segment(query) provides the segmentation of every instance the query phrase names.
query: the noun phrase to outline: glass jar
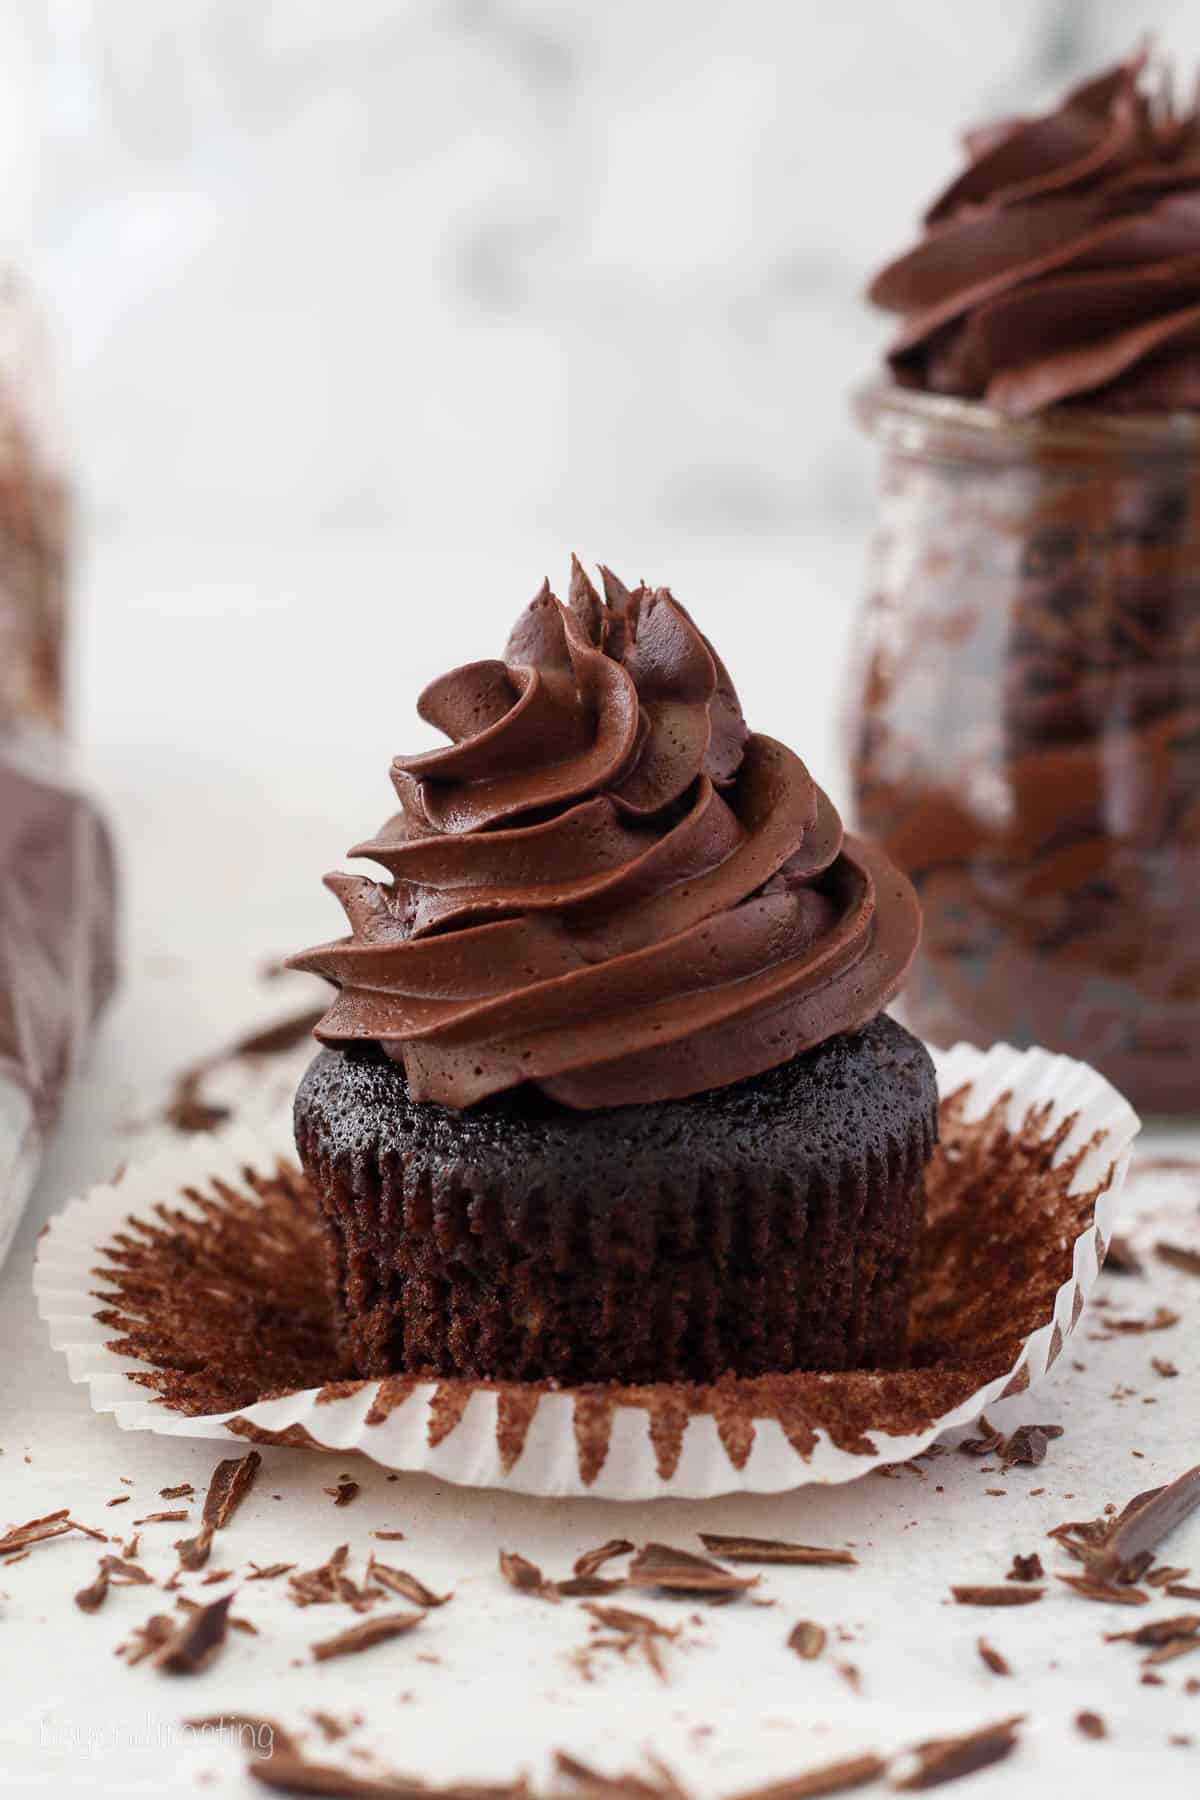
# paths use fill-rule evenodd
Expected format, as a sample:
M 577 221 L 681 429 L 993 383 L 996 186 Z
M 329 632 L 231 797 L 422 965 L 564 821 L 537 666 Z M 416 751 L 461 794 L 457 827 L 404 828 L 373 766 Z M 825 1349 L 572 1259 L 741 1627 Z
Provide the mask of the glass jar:
M 924 943 L 906 992 L 908 1023 L 930 1041 L 1039 1043 L 1094 1063 L 1146 1112 L 1200 1112 L 1200 419 L 1063 412 L 1035 421 L 1009 421 L 976 404 L 879 385 L 859 394 L 857 412 L 882 445 L 881 511 L 873 548 L 851 739 L 852 777 L 859 821 L 915 880 L 924 908 Z

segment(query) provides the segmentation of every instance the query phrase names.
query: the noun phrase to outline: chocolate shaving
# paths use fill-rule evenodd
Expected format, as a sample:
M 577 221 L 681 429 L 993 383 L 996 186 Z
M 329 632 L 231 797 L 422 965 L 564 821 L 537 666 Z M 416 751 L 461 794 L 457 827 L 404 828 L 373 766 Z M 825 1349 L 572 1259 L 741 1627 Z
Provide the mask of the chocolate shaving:
M 75 1595 L 75 1603 L 80 1610 L 86 1613 L 96 1612 L 106 1599 L 109 1588 L 109 1575 L 102 1562 L 96 1577 L 90 1585 L 78 1591 Z
M 75 1595 L 76 1605 L 85 1612 L 94 1612 L 103 1604 L 110 1586 L 152 1585 L 151 1577 L 145 1570 L 133 1563 L 113 1555 L 107 1555 L 100 1559 L 97 1575 L 93 1583 Z
M 1155 1648 L 1179 1639 L 1193 1639 L 1200 1633 L 1200 1614 L 1183 1614 L 1172 1618 L 1152 1620 L 1134 1631 L 1105 1634 L 1105 1642 L 1127 1641 L 1139 1646 Z
M 598 1597 L 619 1591 L 628 1584 L 621 1578 L 606 1578 L 594 1575 L 571 1577 L 551 1584 L 560 1598 L 572 1598 Z
M 173 1523 L 186 1521 L 189 1516 L 188 1509 L 173 1509 L 156 1511 L 133 1520 L 134 1526 L 142 1526 L 150 1523 L 161 1522 L 169 1522 Z
M 848 1792 L 877 1781 L 885 1772 L 886 1762 L 877 1755 L 868 1753 L 807 1771 L 779 1782 L 739 1793 L 732 1800 L 819 1800 L 823 1797 Z
M 1190 1586 L 1175 1582 L 1166 1584 L 1165 1590 L 1166 1594 L 1174 1598 L 1200 1602 L 1200 1587 Z
M 618 1556 L 632 1553 L 636 1547 L 629 1539 L 615 1538 L 577 1557 L 573 1566 L 574 1574 L 577 1578 L 584 1578 L 596 1575 L 601 1567 L 607 1562 Z
M 635 1649 L 640 1650 L 649 1666 L 660 1680 L 666 1681 L 666 1672 L 659 1647 L 660 1640 L 673 1641 L 678 1637 L 678 1628 L 667 1627 L 647 1615 L 621 1607 L 585 1602 L 583 1608 L 601 1626 L 616 1633 L 618 1638 L 590 1648 L 606 1647 L 615 1649 L 622 1654 Z
M 110 1499 L 105 1503 L 107 1508 L 112 1508 L 120 1505 L 129 1503 L 132 1497 L 130 1494 L 124 1494 Z
M 244 1578 L 248 1581 L 269 1580 L 276 1579 L 292 1570 L 297 1566 L 293 1563 L 276 1563 L 265 1566 L 260 1566 L 251 1561 L 250 1565 L 251 1573 Z
M 532 1594 L 550 1600 L 557 1601 L 559 1597 L 555 1584 L 547 1580 L 539 1567 L 518 1553 L 502 1550 L 498 1554 L 500 1571 L 509 1585 L 521 1592 Z
M 294 1573 L 289 1576 L 289 1595 L 298 1606 L 339 1602 L 349 1605 L 354 1611 L 365 1612 L 375 1596 L 367 1588 L 361 1588 L 344 1573 L 349 1551 L 348 1545 L 343 1544 L 336 1549 L 323 1565 L 313 1569 Z
M 1127 1584 L 1123 1585 L 1090 1576 L 1059 1575 L 1057 1579 L 1085 1599 L 1103 1603 L 1131 1606 L 1147 1604 L 1149 1597 L 1142 1589 Z
M 1154 1244 L 1155 1255 L 1162 1261 L 1183 1272 L 1193 1276 L 1200 1276 L 1200 1250 L 1177 1245 L 1161 1240 Z
M 1006 1577 L 1007 1581 L 1024 1582 L 1034 1582 L 1042 1579 L 1045 1572 L 1040 1557 L 1035 1553 L 1024 1555 L 1018 1553 L 1013 1556 L 1012 1565 Z
M 743 1536 L 731 1536 L 701 1531 L 699 1535 L 706 1549 L 732 1562 L 746 1562 L 763 1564 L 812 1565 L 856 1565 L 858 1560 L 851 1551 L 805 1545 L 783 1541 Z
M 1145 1550 L 1153 1549 L 1200 1505 L 1200 1465 L 1197 1465 L 1166 1486 L 1131 1501 L 1109 1532 L 1092 1560 L 1093 1570 L 1111 1575 Z
M 1151 1366 L 1161 1377 L 1169 1379 L 1177 1377 L 1180 1373 L 1178 1368 L 1171 1360 L 1156 1356 L 1151 1359 Z
M 1048 1442 L 1063 1435 L 1063 1427 L 1050 1424 L 1030 1424 L 1019 1426 L 1008 1436 L 995 1428 L 983 1414 L 979 1421 L 980 1435 L 963 1441 L 959 1446 L 961 1452 L 975 1457 L 996 1456 L 1005 1469 L 1016 1464 L 1038 1465 L 1044 1460 Z
M 372 1534 L 378 1539 L 382 1541 L 405 1541 L 405 1532 L 398 1530 L 378 1529 Z
M 1107 1727 L 1101 1715 L 1093 1711 L 1080 1711 L 1075 1718 L 1075 1725 L 1082 1735 L 1094 1740 L 1105 1739 L 1108 1735 Z
M 361 1491 L 360 1484 L 345 1476 L 334 1486 L 323 1488 L 324 1493 L 333 1497 L 335 1505 L 342 1507 L 349 1505 L 357 1498 Z
M 168 1673 L 189 1675 L 200 1672 L 212 1662 L 226 1640 L 229 1610 L 234 1596 L 230 1594 L 195 1610 L 164 1644 L 155 1659 L 156 1666 Z
M 82 1528 L 77 1526 L 69 1517 L 69 1509 L 62 1509 L 43 1517 L 31 1520 L 20 1526 L 12 1528 L 0 1538 L 0 1558 L 9 1557 L 34 1545 Z
M 1200 1640 L 1193 1636 L 1173 1638 L 1169 1642 L 1154 1650 L 1144 1659 L 1144 1665 L 1155 1665 L 1174 1660 L 1181 1656 L 1188 1655 L 1200 1649 Z
M 214 1533 L 228 1524 L 254 1483 L 262 1460 L 259 1452 L 252 1450 L 240 1458 L 224 1459 L 218 1463 L 210 1480 L 203 1507 L 201 1530 L 194 1538 L 176 1542 L 181 1566 L 192 1573 L 207 1564 Z M 187 1517 L 187 1513 L 161 1516 Z
M 1104 1271 L 1125 1275 L 1139 1275 L 1143 1272 L 1144 1264 L 1128 1239 L 1120 1235 L 1114 1235 L 1108 1243 L 1104 1264 Z
M 164 1499 L 190 1498 L 196 1493 L 193 1484 L 183 1483 L 178 1485 L 164 1488 L 159 1491 L 159 1496 Z
M 215 1129 L 232 1115 L 230 1107 L 205 1101 L 202 1094 L 202 1084 L 210 1074 L 243 1058 L 260 1059 L 289 1051 L 303 1042 L 323 1015 L 323 1009 L 308 1010 L 241 1038 L 227 1049 L 207 1057 L 180 1072 L 175 1081 L 172 1095 L 164 1111 L 165 1121 L 180 1133 L 196 1133 Z
M 1018 1744 L 1017 1728 L 1024 1720 L 1024 1715 L 1016 1715 L 965 1735 L 927 1741 L 914 1747 L 912 1753 L 917 1759 L 917 1766 L 909 1775 L 893 1780 L 892 1786 L 901 1791 L 920 1791 L 971 1775 L 1006 1758 Z
M 372 1557 L 368 1563 L 367 1580 L 372 1581 L 423 1608 L 435 1608 L 444 1605 L 453 1597 L 451 1593 L 436 1595 L 417 1578 L 411 1574 L 379 1563 Z
M 793 1627 L 786 1640 L 787 1646 L 796 1652 L 804 1660 L 814 1660 L 820 1657 L 826 1645 L 827 1634 L 824 1628 L 814 1621 L 801 1620 Z
M 627 1577 L 631 1585 L 655 1588 L 687 1595 L 708 1594 L 737 1594 L 757 1584 L 759 1577 L 741 1577 L 713 1562 L 689 1552 L 651 1541 L 638 1551 L 630 1566 Z
M 392 1613 L 368 1619 L 332 1637 L 313 1644 L 311 1648 L 314 1660 L 320 1662 L 347 1655 L 356 1654 L 410 1631 L 422 1622 L 424 1613 Z
M 1110 1337 L 1120 1335 L 1139 1335 L 1169 1329 L 1178 1324 L 1182 1315 L 1160 1305 L 1150 1319 L 1112 1318 L 1106 1315 L 1099 1317 L 1097 1321 L 1103 1334 Z
M 1013 1670 L 1003 1655 L 987 1642 L 984 1638 L 980 1637 L 976 1642 L 977 1651 L 984 1664 L 994 1673 L 1000 1676 L 1010 1676 Z
M 1040 1601 L 1046 1591 L 1043 1587 L 1004 1585 L 986 1585 L 968 1584 L 951 1586 L 951 1592 L 956 1602 L 961 1605 L 986 1606 L 1020 1606 Z
M 153 1615 L 141 1625 L 134 1627 L 132 1639 L 128 1643 L 118 1647 L 117 1655 L 123 1657 L 129 1666 L 136 1665 L 174 1638 L 179 1628 L 176 1621 L 168 1615 Z

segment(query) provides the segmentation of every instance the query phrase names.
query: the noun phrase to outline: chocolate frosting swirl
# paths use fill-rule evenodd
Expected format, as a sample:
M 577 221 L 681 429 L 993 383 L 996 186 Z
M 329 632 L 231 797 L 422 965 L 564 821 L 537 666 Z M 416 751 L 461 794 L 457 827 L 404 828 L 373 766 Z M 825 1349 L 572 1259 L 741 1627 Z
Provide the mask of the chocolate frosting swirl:
M 374 1041 L 404 1066 L 414 1097 L 458 1108 L 528 1081 L 565 1106 L 587 1109 L 687 1096 L 759 1073 L 837 1033 L 862 1027 L 894 997 L 918 943 L 920 913 L 910 884 L 879 850 L 844 834 L 837 812 L 796 755 L 771 738 L 748 733 L 731 679 L 713 648 L 668 589 L 627 588 L 605 569 L 603 600 L 576 560 L 566 606 L 545 585 L 518 621 L 501 660 L 469 664 L 432 683 L 417 710 L 450 739 L 449 746 L 392 763 L 401 810 L 354 852 L 387 869 L 387 882 L 337 873 L 326 878 L 347 914 L 352 935 L 293 958 L 290 966 L 324 975 L 339 991 L 315 1035 L 329 1045 Z
M 1147 52 L 1143 51 L 1070 92 L 1053 112 L 1039 118 L 1006 120 L 966 135 L 969 163 L 926 212 L 921 242 L 882 270 L 868 289 L 871 300 L 904 320 L 887 354 L 890 367 L 901 384 L 984 401 L 1003 413 L 1022 418 L 1070 401 L 1122 411 L 1200 409 L 1200 111 L 1196 100 L 1179 110 L 1166 91 L 1147 90 Z

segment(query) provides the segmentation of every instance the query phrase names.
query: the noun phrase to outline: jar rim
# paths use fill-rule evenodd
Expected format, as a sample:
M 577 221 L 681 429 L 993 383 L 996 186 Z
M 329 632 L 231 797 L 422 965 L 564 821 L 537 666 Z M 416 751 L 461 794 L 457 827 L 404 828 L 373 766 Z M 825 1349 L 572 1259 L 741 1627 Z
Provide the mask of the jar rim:
M 997 461 L 1069 461 L 1076 458 L 1189 457 L 1200 453 L 1200 414 L 1181 411 L 1122 414 L 1061 407 L 1032 418 L 1014 419 L 978 401 L 902 387 L 885 377 L 876 377 L 856 388 L 852 402 L 855 417 L 865 429 L 883 438 L 893 449 L 936 457 L 954 455 Z

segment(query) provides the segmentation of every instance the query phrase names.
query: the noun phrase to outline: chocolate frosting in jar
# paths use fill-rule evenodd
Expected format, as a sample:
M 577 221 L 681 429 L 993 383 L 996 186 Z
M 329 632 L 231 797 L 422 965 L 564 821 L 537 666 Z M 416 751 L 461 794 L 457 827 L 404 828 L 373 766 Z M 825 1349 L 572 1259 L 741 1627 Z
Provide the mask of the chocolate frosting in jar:
M 968 164 L 926 212 L 921 241 L 878 273 L 869 289 L 870 299 L 903 320 L 887 356 L 894 377 L 904 385 L 985 402 L 1002 413 L 1022 418 L 1068 402 L 1115 410 L 1200 409 L 1200 108 L 1196 99 L 1177 107 L 1163 81 L 1153 84 L 1145 49 L 1073 90 L 1046 116 L 1008 120 L 967 135 Z
M 876 847 L 844 834 L 835 808 L 790 749 L 747 728 L 728 671 L 685 609 L 666 588 L 629 590 L 605 569 L 602 598 L 576 560 L 565 606 L 545 585 L 518 621 L 502 658 L 460 667 L 425 689 L 417 710 L 451 740 L 443 749 L 394 759 L 391 775 L 402 809 L 354 852 L 383 866 L 389 880 L 339 874 L 326 878 L 348 916 L 350 936 L 292 958 L 292 966 L 322 975 L 339 989 L 315 1035 L 329 1045 L 375 1042 L 404 1066 L 413 1097 L 459 1108 L 527 1082 L 568 1107 L 587 1109 L 683 1097 L 759 1074 L 833 1035 L 862 1027 L 894 997 L 917 947 L 920 914 L 909 882 Z

